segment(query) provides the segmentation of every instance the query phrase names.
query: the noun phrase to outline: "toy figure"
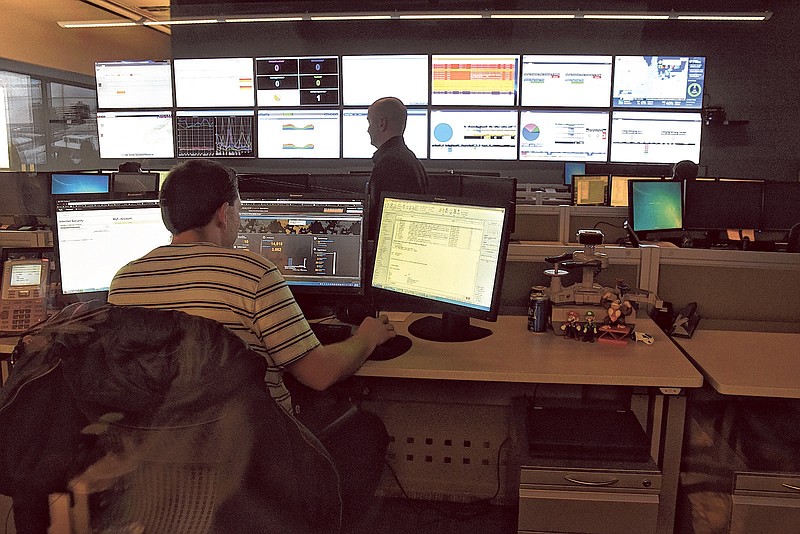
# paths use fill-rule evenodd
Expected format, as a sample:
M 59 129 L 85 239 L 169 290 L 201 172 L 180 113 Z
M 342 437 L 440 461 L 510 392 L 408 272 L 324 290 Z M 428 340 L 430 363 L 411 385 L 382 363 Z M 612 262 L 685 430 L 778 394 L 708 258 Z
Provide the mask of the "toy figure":
M 633 309 L 631 304 L 628 300 L 622 301 L 615 295 L 609 292 L 602 296 L 602 304 L 607 308 L 607 315 L 604 319 L 604 323 L 609 326 L 615 328 L 625 324 L 625 317 L 631 314 Z
M 567 314 L 567 321 L 562 324 L 560 328 L 564 331 L 565 338 L 570 338 L 578 340 L 581 329 L 580 323 L 578 321 L 578 314 L 574 310 L 570 310 Z
M 594 314 L 591 310 L 586 312 L 585 317 L 586 324 L 583 327 L 583 331 L 582 342 L 594 342 L 597 335 L 597 325 L 594 321 Z

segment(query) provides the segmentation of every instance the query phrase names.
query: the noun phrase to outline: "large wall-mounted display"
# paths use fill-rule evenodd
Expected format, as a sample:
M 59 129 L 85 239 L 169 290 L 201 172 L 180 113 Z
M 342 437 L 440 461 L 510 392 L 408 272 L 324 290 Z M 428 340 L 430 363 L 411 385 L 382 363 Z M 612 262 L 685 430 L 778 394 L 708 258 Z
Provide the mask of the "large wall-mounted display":
M 705 74 L 705 57 L 578 55 L 452 54 L 249 57 L 100 62 L 96 64 L 101 158 L 223 157 L 275 159 L 366 159 L 374 152 L 367 134 L 366 108 L 383 95 L 399 97 L 409 109 L 405 141 L 420 159 L 442 160 L 541 161 L 641 163 L 674 163 L 683 159 L 700 163 L 701 112 Z

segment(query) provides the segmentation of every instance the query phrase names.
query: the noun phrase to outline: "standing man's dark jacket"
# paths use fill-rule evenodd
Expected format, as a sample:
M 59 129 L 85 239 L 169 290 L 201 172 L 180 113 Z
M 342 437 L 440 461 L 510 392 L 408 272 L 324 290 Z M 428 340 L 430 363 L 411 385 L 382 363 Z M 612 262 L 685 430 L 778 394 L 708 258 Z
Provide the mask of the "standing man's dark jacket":
M 395 136 L 382 144 L 373 155 L 373 168 L 369 184 L 369 195 L 371 203 L 369 233 L 370 239 L 374 239 L 377 232 L 376 226 L 381 194 L 385 192 L 393 192 L 423 194 L 428 193 L 428 177 L 424 168 L 413 152 L 406 145 L 402 136 Z

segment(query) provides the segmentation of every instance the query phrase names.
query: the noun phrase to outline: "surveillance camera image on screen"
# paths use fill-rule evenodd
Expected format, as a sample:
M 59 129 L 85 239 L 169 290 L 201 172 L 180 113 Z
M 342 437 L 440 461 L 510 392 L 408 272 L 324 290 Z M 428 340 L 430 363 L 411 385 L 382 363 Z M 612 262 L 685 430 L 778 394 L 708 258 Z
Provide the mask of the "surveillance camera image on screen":
M 460 198 L 441 201 L 431 197 L 391 193 L 383 197 L 371 285 L 378 298 L 383 291 L 389 296 L 403 296 L 423 308 L 441 311 L 442 317 L 425 316 L 407 327 L 410 334 L 421 339 L 450 342 L 475 340 L 492 334 L 490 329 L 470 325 L 469 317 L 492 321 L 496 320 L 508 241 L 508 211 L 505 204 L 488 205 L 477 200 Z

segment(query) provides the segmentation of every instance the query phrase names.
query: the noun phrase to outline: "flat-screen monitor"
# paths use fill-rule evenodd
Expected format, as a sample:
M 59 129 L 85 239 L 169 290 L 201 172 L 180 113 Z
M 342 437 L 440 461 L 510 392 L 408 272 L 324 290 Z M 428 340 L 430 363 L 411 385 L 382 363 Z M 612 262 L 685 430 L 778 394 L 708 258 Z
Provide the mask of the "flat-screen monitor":
M 175 84 L 176 103 L 178 107 L 188 108 L 203 107 L 252 107 L 254 103 L 254 67 L 252 58 L 213 58 L 209 59 L 175 59 L 173 63 Z
M 608 175 L 573 175 L 572 194 L 573 205 L 580 206 L 602 206 L 607 205 L 608 193 L 608 183 L 609 179 Z
M 685 186 L 684 220 L 683 225 L 688 230 L 758 229 L 761 222 L 764 183 L 759 181 L 725 181 L 697 179 L 686 181 Z
M 247 196 L 242 200 L 241 223 L 235 248 L 246 249 L 261 255 L 275 264 L 294 293 L 327 294 L 360 294 L 364 293 L 365 251 L 366 241 L 364 231 L 365 198 L 361 196 L 324 195 L 316 193 L 289 198 L 257 199 Z
M 513 160 L 517 159 L 518 112 L 514 110 L 504 110 L 463 109 L 459 110 L 432 110 L 430 121 L 430 159 L 495 160 Z
M 683 181 L 674 181 L 632 180 L 628 182 L 629 217 L 628 221 L 633 231 L 638 233 L 667 230 L 681 230 L 683 226 Z
M 285 107 L 338 105 L 340 101 L 339 96 L 339 61 L 335 55 L 325 57 L 276 57 L 255 59 L 256 77 L 256 97 L 258 106 L 273 107 Z
M 628 185 L 629 180 L 660 180 L 663 178 L 657 177 L 631 176 L 616 175 L 612 174 L 610 181 L 609 205 L 615 207 L 625 207 L 629 206 L 628 195 L 629 190 Z
M 586 166 L 585 162 L 564 162 L 564 177 L 563 181 L 564 185 L 571 185 L 574 176 L 579 175 L 586 174 Z
M 674 163 L 685 160 L 699 163 L 702 120 L 700 112 L 673 112 L 613 111 L 612 116 L 611 151 L 610 158 L 612 162 L 639 163 Z
M 177 157 L 254 157 L 254 116 L 252 110 L 194 110 L 194 111 L 176 111 Z
M 108 193 L 110 190 L 110 175 L 98 173 L 51 173 L 51 183 L 50 192 L 54 195 L 82 194 L 89 193 Z
M 520 115 L 519 160 L 572 161 L 606 161 L 608 157 L 609 115 L 608 111 L 563 111 L 541 110 L 523 110 Z
M 796 224 L 800 223 L 800 182 L 785 182 L 769 181 L 764 183 L 763 211 L 761 228 L 765 230 L 789 230 Z
M 367 108 L 352 108 L 343 110 L 342 119 L 343 158 L 371 158 L 376 149 L 371 143 L 368 131 Z M 406 144 L 418 159 L 426 159 L 428 155 L 428 109 L 410 108 L 407 111 L 407 123 L 403 137 Z
M 508 226 L 509 211 L 506 204 L 459 198 L 443 200 L 430 196 L 389 194 L 383 195 L 371 284 L 377 298 L 401 296 L 423 309 L 443 312 L 441 317 L 427 316 L 409 325 L 408 332 L 419 338 L 440 341 L 465 341 L 479 339 L 491 334 L 491 330 L 468 324 L 470 317 L 491 321 L 496 320 L 509 237 Z
M 523 55 L 521 73 L 521 105 L 535 107 L 608 107 L 610 102 L 612 65 L 612 56 L 600 55 Z
M 472 54 L 470 55 L 432 55 L 431 60 L 431 104 L 435 106 L 513 106 L 517 104 L 518 85 L 517 84 L 520 55 L 490 55 Z
M 340 158 L 340 111 L 333 109 L 284 109 L 280 110 L 258 110 L 258 158 L 278 158 L 295 159 Z
M 705 67 L 705 58 L 688 56 L 615 56 L 613 91 L 613 106 L 632 108 L 665 108 L 702 109 Z
M 97 113 L 97 122 L 100 157 L 108 159 L 174 158 L 175 154 L 173 131 L 173 114 L 171 110 L 159 111 L 103 111 Z
M 160 175 L 156 172 L 117 172 L 112 174 L 111 190 L 115 193 L 158 192 L 160 187 Z
M 97 98 L 97 104 L 99 109 L 130 109 L 153 108 L 158 109 L 169 108 L 173 107 L 172 74 L 171 62 L 167 60 L 144 60 L 140 61 L 107 61 L 95 63 Z
M 354 55 L 342 57 L 342 79 L 343 101 L 345 106 L 368 106 L 381 97 L 393 96 L 399 99 L 407 106 L 427 105 L 429 101 L 429 61 L 427 55 Z
M 81 294 L 107 291 L 116 272 L 127 263 L 144 255 L 156 247 L 171 243 L 171 234 L 163 224 L 157 199 L 98 199 L 85 200 L 77 196 L 56 199 L 54 234 L 61 279 L 62 294 Z

